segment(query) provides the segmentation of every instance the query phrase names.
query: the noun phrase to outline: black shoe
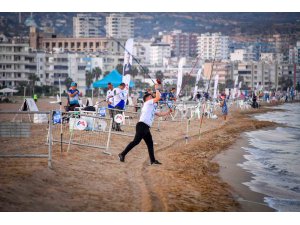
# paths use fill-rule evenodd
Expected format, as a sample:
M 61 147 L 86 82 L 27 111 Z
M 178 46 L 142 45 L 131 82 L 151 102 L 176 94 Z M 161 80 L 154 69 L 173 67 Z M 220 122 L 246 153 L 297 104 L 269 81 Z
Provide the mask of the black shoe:
M 157 160 L 156 159 L 153 163 L 152 161 L 150 165 L 161 165 L 163 163 L 161 163 Z
M 125 162 L 125 158 L 121 153 L 119 154 L 118 155 L 120 162 Z

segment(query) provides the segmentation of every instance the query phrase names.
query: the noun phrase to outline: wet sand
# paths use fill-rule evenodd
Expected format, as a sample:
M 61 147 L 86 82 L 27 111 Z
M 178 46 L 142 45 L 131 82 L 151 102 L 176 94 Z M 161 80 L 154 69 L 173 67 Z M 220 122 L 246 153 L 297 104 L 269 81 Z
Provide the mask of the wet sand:
M 142 142 L 126 156 L 126 163 L 119 162 L 117 155 L 132 139 L 132 137 L 112 136 L 112 156 L 107 155 L 96 149 L 73 146 L 70 152 L 64 152 L 68 146 L 64 145 L 64 151 L 61 155 L 59 145 L 53 145 L 53 169 L 48 169 L 46 159 L 0 159 L 0 211 L 176 211 L 211 211 L 215 212 L 224 211 L 240 211 L 244 210 L 234 194 L 231 187 L 219 177 L 219 164 L 213 161 L 214 157 L 221 152 L 229 148 L 239 137 L 242 132 L 273 126 L 271 122 L 253 120 L 248 116 L 253 112 L 272 110 L 262 108 L 258 110 L 251 109 L 247 112 L 231 111 L 225 124 L 220 116 L 217 120 L 204 119 L 199 140 L 199 121 L 192 121 L 190 129 L 190 137 L 186 145 L 185 138 L 186 127 L 185 123 L 162 121 L 159 132 L 152 128 L 156 158 L 164 164 L 157 166 L 149 166 L 149 160 L 146 145 Z M 14 104 L 0 104 L 0 110 L 18 110 L 21 102 Z M 38 101 L 39 110 L 48 110 L 55 106 L 48 104 L 49 99 Z M 6 147 L 2 144 L 1 149 Z
M 229 184 L 232 189 L 232 193 L 235 198 L 240 204 L 239 211 L 250 212 L 271 212 L 276 210 L 269 207 L 263 200 L 265 195 L 252 191 L 246 185 L 242 184 L 251 180 L 252 174 L 239 167 L 238 164 L 245 162 L 245 158 L 243 157 L 246 153 L 242 147 L 247 147 L 248 145 L 247 137 L 243 134 L 241 134 L 237 141 L 227 150 L 221 153 L 214 158 L 214 161 L 220 165 L 220 169 L 219 174 L 223 181 Z

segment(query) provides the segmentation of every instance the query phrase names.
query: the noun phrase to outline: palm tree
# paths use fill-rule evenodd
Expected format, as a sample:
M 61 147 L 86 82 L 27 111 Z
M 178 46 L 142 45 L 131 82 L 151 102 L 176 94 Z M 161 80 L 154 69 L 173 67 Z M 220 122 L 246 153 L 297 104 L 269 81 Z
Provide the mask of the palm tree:
M 138 75 L 139 71 L 137 67 L 136 66 L 132 66 L 131 70 L 131 74 L 133 78 L 134 77 Z
M 30 74 L 28 78 L 29 80 L 30 86 L 32 89 L 32 95 L 34 95 L 34 92 L 36 81 L 40 81 L 39 77 L 35 74 Z
M 98 80 L 102 74 L 102 72 L 101 68 L 97 67 L 95 67 L 92 71 L 93 77 L 94 75 L 95 80 Z
M 122 64 L 118 64 L 116 67 L 116 70 L 121 74 L 123 74 L 123 65 Z
M 72 78 L 68 77 L 65 79 L 65 85 L 67 89 L 68 91 L 70 87 L 72 82 L 73 82 Z

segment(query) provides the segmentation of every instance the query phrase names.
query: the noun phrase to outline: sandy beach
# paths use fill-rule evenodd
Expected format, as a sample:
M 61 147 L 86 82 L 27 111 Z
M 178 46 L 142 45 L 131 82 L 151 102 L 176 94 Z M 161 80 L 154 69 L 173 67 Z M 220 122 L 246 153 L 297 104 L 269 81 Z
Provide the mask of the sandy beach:
M 72 146 L 71 151 L 60 153 L 59 144 L 53 145 L 53 169 L 48 169 L 46 159 L 0 159 L 0 211 L 158 211 L 196 211 L 200 212 L 207 211 L 219 212 L 224 211 L 269 211 L 270 209 L 262 205 L 256 206 L 243 204 L 238 198 L 252 199 L 260 203 L 262 197 L 255 193 L 241 194 L 240 190 L 236 189 L 234 182 L 240 183 L 250 175 L 241 174 L 237 168 L 230 168 L 229 174 L 234 172 L 239 181 L 224 183 L 223 167 L 231 167 L 242 158 L 242 152 L 230 153 L 224 151 L 234 144 L 241 145 L 240 141 L 242 132 L 274 126 L 272 122 L 254 120 L 249 116 L 253 113 L 265 112 L 273 109 L 263 107 L 257 110 L 251 109 L 242 112 L 238 110 L 230 111 L 228 120 L 225 124 L 220 116 L 217 120 L 204 119 L 199 140 L 199 121 L 193 121 L 190 128 L 190 137 L 187 145 L 184 140 L 186 127 L 184 122 L 175 122 L 161 121 L 160 133 L 152 128 L 156 158 L 164 164 L 157 166 L 149 166 L 149 159 L 146 146 L 143 142 L 129 153 L 124 164 L 119 161 L 117 155 L 132 139 L 132 137 L 112 136 L 112 156 L 107 155 L 96 149 Z M 41 99 L 37 104 L 40 110 L 50 110 L 58 107 L 49 104 L 49 99 Z M 22 101 L 16 103 L 0 104 L 0 110 L 18 110 Z M 214 159 L 221 151 L 230 156 L 226 161 L 223 155 L 218 160 Z M 2 143 L 1 149 L 6 148 Z M 63 145 L 66 151 L 67 146 Z

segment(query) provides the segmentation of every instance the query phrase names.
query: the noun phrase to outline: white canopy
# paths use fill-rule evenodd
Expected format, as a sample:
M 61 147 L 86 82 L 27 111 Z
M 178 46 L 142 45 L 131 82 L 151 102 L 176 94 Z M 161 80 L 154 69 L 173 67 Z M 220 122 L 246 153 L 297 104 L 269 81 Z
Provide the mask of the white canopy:
M 19 91 L 17 90 L 16 90 L 9 88 L 3 88 L 5 89 L 1 89 L 0 92 L 5 93 L 15 93 Z

